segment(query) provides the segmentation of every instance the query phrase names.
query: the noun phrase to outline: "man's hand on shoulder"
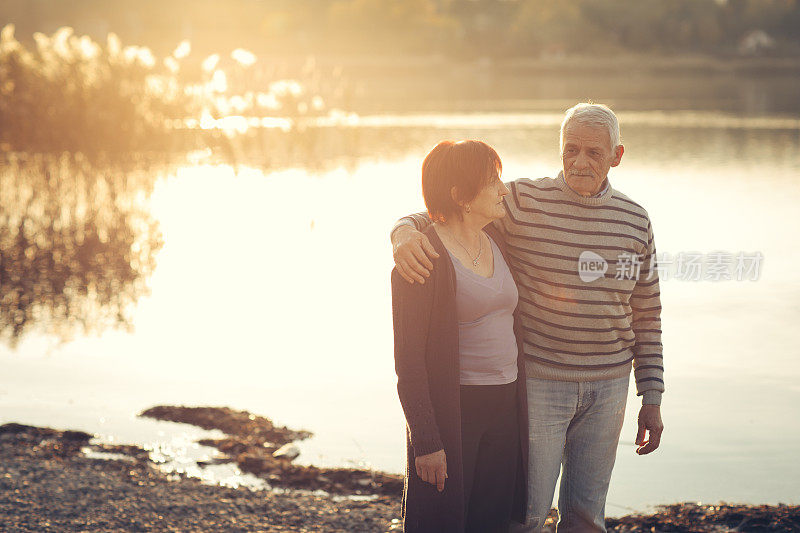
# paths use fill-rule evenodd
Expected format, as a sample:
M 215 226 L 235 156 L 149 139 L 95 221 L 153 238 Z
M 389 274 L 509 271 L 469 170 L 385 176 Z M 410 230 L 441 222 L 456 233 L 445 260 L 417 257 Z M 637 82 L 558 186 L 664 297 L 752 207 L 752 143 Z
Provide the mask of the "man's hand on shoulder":
M 638 418 L 638 431 L 635 443 L 638 447 L 636 453 L 640 455 L 645 455 L 654 451 L 659 447 L 662 433 L 664 428 L 660 412 L 660 406 L 646 404 L 641 407 Z
M 433 246 L 425 235 L 409 225 L 404 225 L 397 228 L 392 234 L 393 256 L 398 273 L 407 281 L 412 284 L 416 281 L 423 284 L 433 268 L 430 258 L 438 258 L 439 254 L 434 250 Z

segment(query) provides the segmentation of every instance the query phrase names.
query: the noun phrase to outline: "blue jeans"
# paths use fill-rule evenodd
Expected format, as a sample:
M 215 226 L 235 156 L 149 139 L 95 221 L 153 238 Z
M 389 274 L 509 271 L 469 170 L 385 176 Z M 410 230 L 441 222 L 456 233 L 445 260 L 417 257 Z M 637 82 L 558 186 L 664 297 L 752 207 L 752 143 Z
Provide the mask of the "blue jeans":
M 629 380 L 629 375 L 621 378 L 589 382 L 569 382 L 527 378 L 530 441 L 529 458 L 529 493 L 526 525 L 513 524 L 511 532 L 538 532 L 543 525 L 550 509 L 559 472 L 563 468 L 558 504 L 559 518 L 558 533 L 593 531 L 605 532 L 605 502 L 625 412 Z

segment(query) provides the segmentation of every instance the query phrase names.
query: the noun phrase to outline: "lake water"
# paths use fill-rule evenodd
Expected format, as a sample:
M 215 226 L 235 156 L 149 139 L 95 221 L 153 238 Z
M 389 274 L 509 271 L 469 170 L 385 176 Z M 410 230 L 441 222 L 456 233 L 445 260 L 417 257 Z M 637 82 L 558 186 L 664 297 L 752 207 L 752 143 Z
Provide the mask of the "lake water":
M 495 147 L 503 160 L 504 178 L 554 176 L 558 170 L 558 112 L 362 116 L 348 131 L 363 140 L 357 155 L 311 168 L 304 165 L 265 174 L 260 168 L 198 162 L 159 178 L 147 204 L 164 237 L 147 295 L 132 309 L 134 332 L 108 330 L 59 344 L 55 338 L 33 332 L 14 349 L 0 348 L 0 423 L 15 422 L 96 432 L 104 441 L 140 443 L 173 460 L 176 468 L 192 469 L 190 460 L 210 452 L 192 442 L 213 433 L 178 424 L 138 419 L 137 413 L 156 404 L 231 406 L 269 417 L 278 423 L 315 432 L 315 437 L 301 443 L 300 462 L 323 465 L 364 466 L 401 473 L 404 463 L 404 421 L 395 390 L 389 281 L 392 264 L 388 232 L 396 218 L 422 209 L 419 174 L 422 158 L 437 141 L 446 138 L 481 138 Z M 757 280 L 701 281 L 662 280 L 666 386 L 662 412 L 666 428 L 661 449 L 643 458 L 633 452 L 639 399 L 631 396 L 608 501 L 609 516 L 678 501 L 770 503 L 800 503 L 800 423 L 800 281 L 796 273 L 800 264 L 800 214 L 800 119 L 792 114 L 748 115 L 694 111 L 664 113 L 640 111 L 620 114 L 626 156 L 610 174 L 612 185 L 646 207 L 652 219 L 658 250 L 663 253 L 760 252 L 764 257 Z M 202 473 L 195 473 L 233 484 L 244 481 L 233 469 Z

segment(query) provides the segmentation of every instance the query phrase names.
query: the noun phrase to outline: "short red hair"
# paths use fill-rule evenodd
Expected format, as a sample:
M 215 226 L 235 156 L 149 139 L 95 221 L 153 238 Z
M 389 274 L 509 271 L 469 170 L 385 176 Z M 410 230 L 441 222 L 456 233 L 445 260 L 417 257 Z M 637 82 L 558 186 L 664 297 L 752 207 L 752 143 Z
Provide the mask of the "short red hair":
M 471 202 L 477 195 L 481 189 L 502 173 L 502 163 L 496 151 L 484 142 L 477 140 L 452 141 L 446 140 L 437 144 L 426 157 L 422 166 L 422 186 L 423 196 L 430 218 L 435 221 L 444 222 L 454 215 L 463 218 L 459 202 Z M 456 188 L 455 200 L 451 194 L 452 187 Z

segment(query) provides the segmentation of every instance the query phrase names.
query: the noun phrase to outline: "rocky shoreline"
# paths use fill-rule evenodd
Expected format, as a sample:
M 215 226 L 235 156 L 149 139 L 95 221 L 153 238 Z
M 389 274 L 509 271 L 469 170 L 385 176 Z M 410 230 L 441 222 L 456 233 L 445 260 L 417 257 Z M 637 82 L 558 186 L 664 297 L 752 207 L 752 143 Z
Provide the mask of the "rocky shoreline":
M 352 495 L 380 495 L 401 498 L 403 486 L 402 476 L 368 470 L 344 468 L 320 468 L 312 466 L 299 466 L 292 463 L 299 453 L 291 443 L 310 437 L 311 432 L 275 426 L 269 419 L 243 411 L 237 411 L 224 407 L 191 407 L 157 406 L 143 411 L 140 416 L 169 421 L 187 423 L 206 429 L 219 429 L 228 436 L 221 439 L 202 439 L 197 443 L 218 449 L 223 455 L 214 459 L 214 463 L 235 462 L 241 471 L 250 473 L 264 479 L 274 488 L 322 490 L 331 494 Z
M 162 531 L 243 532 L 344 532 L 401 531 L 399 498 L 383 495 L 367 501 L 304 491 L 276 491 L 206 485 L 196 478 L 162 472 L 149 460 L 147 451 L 132 445 L 88 445 L 91 435 L 82 432 L 57 430 L 11 423 L 0 426 L 0 532 L 121 531 L 150 532 Z M 81 451 L 85 448 L 115 455 L 113 459 L 96 459 L 88 457 Z
M 292 464 L 297 454 L 291 443 L 310 436 L 309 432 L 274 426 L 268 418 L 226 408 L 157 406 L 142 412 L 140 416 L 193 424 L 206 429 L 220 429 L 227 437 L 198 441 L 223 453 L 212 462 L 235 462 L 242 471 L 252 473 L 265 481 L 272 490 L 256 490 L 204 484 L 199 479 L 180 474 L 162 472 L 147 451 L 137 446 L 89 443 L 93 436 L 85 432 L 44 428 L 11 423 L 0 426 L 0 530 L 12 532 L 101 531 L 351 532 L 401 531 L 400 508 L 402 476 L 356 469 L 327 469 Z M 800 531 L 800 506 L 701 505 L 688 503 L 663 506 L 653 515 L 633 515 L 608 520 L 609 531 L 622 532 L 652 531 L 669 532 L 734 531 Z

